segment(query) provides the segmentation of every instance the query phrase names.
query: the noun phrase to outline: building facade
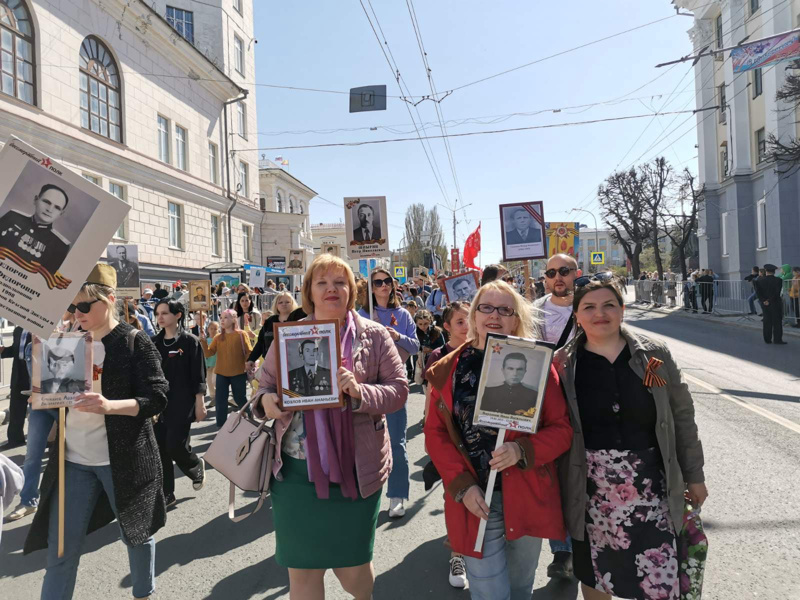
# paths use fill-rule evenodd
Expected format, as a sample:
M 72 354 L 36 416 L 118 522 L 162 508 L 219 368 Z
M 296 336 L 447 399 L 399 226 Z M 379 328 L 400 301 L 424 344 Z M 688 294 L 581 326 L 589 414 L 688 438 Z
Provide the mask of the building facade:
M 626 265 L 626 256 L 624 250 L 621 245 L 612 238 L 613 231 L 606 229 L 590 229 L 584 228 L 580 230 L 580 239 L 578 259 L 579 267 L 585 271 L 597 271 L 610 266 L 623 267 Z M 604 252 L 605 264 L 601 266 L 591 265 L 590 255 L 596 251 Z
M 698 232 L 701 268 L 711 268 L 725 279 L 742 279 L 755 264 L 800 264 L 800 194 L 797 173 L 787 176 L 779 174 L 767 156 L 767 141 L 771 134 L 785 142 L 798 137 L 800 129 L 797 111 L 785 102 L 776 100 L 776 93 L 784 85 L 788 62 L 734 75 L 729 52 L 699 58 L 694 67 L 697 109 L 710 109 L 697 112 L 699 179 L 706 187 L 706 200 L 700 214 Z M 696 53 L 705 48 L 719 49 L 789 31 L 800 25 L 800 0 L 672 0 L 676 7 L 694 12 L 694 26 L 688 31 Z
M 0 30 L 3 57 L 0 81 L 0 139 L 17 136 L 128 203 L 132 208 L 112 242 L 138 244 L 142 282 L 208 277 L 203 267 L 213 262 L 245 262 L 261 241 L 256 126 L 255 73 L 252 0 L 155 0 L 0 0 Z

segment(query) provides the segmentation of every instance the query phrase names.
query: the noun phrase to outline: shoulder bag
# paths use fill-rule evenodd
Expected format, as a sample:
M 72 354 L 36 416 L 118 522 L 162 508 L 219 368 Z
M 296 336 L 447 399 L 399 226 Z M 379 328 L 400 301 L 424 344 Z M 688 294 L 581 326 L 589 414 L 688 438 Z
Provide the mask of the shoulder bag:
M 267 424 L 267 418 L 260 422 L 247 415 L 246 411 L 261 397 L 255 396 L 238 411 L 229 415 L 226 422 L 218 432 L 203 458 L 230 481 L 228 516 L 234 522 L 240 522 L 259 510 L 269 490 L 276 445 L 275 429 Z M 257 505 L 253 511 L 245 515 L 235 516 L 235 492 L 236 486 L 244 491 L 259 492 L 259 499 Z

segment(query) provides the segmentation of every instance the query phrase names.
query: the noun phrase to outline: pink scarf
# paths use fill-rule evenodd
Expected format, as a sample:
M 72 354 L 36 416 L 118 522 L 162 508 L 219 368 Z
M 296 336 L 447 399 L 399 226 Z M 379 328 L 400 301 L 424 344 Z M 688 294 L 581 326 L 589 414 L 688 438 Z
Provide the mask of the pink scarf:
M 345 395 L 345 406 L 341 408 L 317 409 L 304 412 L 304 424 L 306 432 L 305 446 L 309 478 L 315 485 L 317 497 L 321 499 L 329 499 L 329 487 L 331 483 L 339 483 L 343 496 L 355 500 L 358 496 L 358 492 L 355 471 L 354 435 L 350 397 Z M 342 366 L 352 371 L 353 367 L 352 353 L 356 333 L 355 318 L 349 310 L 341 334 Z M 332 376 L 336 377 L 334 373 L 335 365 L 331 365 Z

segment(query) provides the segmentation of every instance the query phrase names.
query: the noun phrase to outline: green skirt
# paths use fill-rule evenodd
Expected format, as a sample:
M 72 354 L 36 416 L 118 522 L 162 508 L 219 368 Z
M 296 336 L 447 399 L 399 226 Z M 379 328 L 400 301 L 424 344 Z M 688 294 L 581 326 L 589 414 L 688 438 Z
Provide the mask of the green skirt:
M 337 484 L 330 484 L 330 498 L 326 500 L 317 498 L 314 484 L 309 481 L 306 461 L 292 458 L 282 453 L 283 465 L 281 469 L 282 481 L 273 478 L 271 484 L 271 495 L 276 536 L 276 562 L 285 568 L 320 569 L 351 567 L 367 563 L 372 560 L 375 533 L 380 506 L 381 494 L 379 490 L 367 498 L 350 499 L 343 496 Z

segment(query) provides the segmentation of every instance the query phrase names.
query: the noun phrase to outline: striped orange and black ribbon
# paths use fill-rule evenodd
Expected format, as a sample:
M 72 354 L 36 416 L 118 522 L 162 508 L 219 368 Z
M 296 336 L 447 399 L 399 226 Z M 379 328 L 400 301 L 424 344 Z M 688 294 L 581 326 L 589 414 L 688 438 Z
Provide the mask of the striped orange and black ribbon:
M 666 385 L 666 381 L 654 372 L 663 365 L 663 361 L 652 356 L 648 362 L 643 382 L 646 387 L 662 387 Z
M 46 268 L 36 261 L 27 261 L 23 259 L 12 250 L 4 247 L 0 247 L 0 260 L 5 259 L 10 260 L 23 269 L 31 273 L 37 274 L 41 274 L 45 279 L 49 289 L 57 288 L 60 289 L 66 289 L 71 284 L 71 280 L 66 278 L 58 272 L 53 275 Z

